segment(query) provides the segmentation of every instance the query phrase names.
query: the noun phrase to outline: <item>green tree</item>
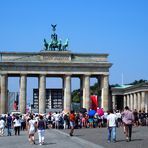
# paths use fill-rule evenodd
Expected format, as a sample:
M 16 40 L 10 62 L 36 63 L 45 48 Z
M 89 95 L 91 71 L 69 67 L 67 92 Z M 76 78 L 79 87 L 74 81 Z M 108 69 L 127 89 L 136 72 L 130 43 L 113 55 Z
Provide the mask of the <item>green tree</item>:
M 72 102 L 79 103 L 80 101 L 80 89 L 76 89 L 78 90 L 74 90 L 72 93 Z

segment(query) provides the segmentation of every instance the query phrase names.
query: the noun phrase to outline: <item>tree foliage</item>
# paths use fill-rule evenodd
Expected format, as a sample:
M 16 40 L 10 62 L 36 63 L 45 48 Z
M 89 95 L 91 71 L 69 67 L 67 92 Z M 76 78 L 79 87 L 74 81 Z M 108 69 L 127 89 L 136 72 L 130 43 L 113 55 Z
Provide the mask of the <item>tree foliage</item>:
M 78 90 L 74 90 L 72 93 L 72 102 L 79 103 L 80 101 L 80 89 L 76 89 Z
M 139 79 L 141 80 L 136 80 L 133 82 L 128 85 L 137 85 L 138 84 L 147 82 L 147 80 Z

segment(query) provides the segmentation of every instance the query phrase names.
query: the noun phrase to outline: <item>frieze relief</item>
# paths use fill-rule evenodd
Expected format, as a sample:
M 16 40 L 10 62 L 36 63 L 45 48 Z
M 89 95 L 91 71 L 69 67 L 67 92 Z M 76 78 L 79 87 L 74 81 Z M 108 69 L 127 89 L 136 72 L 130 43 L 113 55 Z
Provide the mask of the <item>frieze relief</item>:
M 44 60 L 42 61 L 46 61 L 50 62 L 48 61 L 53 62 L 70 62 L 71 60 L 71 59 L 70 55 L 63 55 L 65 54 L 61 55 L 63 54 L 59 55 L 61 54 L 55 55 L 57 54 L 53 55 L 54 54 L 51 55 L 47 54 L 49 55 L 45 55 L 41 56 L 41 61 Z

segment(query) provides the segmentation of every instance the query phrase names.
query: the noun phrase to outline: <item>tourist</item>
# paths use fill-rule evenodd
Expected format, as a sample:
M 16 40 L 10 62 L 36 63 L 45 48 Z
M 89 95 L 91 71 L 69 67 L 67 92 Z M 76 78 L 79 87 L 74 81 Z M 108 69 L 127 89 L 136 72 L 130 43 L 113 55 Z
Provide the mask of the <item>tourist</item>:
M 23 132 L 26 128 L 26 124 L 25 115 L 22 115 L 20 116 L 21 120 L 21 130 L 23 130 Z
M 15 135 L 18 135 L 19 137 L 20 134 L 21 122 L 19 118 L 19 116 L 16 116 L 13 122 L 14 124 Z
M 87 125 L 86 118 L 86 114 L 84 112 L 82 115 L 82 120 L 81 118 L 82 122 L 82 127 L 85 127 L 86 129 Z
M 118 109 L 116 112 L 117 120 L 116 125 L 117 123 L 117 127 L 120 127 L 121 125 L 122 120 L 120 111 Z
M 39 120 L 37 124 L 38 132 L 39 141 L 39 145 L 43 145 L 44 143 L 45 137 L 44 136 L 45 132 L 46 124 L 44 120 L 42 115 L 39 115 Z
M 128 106 L 126 106 L 124 112 L 123 110 L 122 117 L 123 117 L 122 120 L 124 124 L 125 130 L 126 140 L 127 142 L 131 141 L 132 131 L 132 125 L 134 121 L 134 116 L 132 112 L 132 110 L 131 112 Z
M 106 127 L 107 123 L 107 120 L 108 112 L 104 112 L 104 115 L 102 116 L 103 120 L 102 118 L 103 122 L 103 127 Z
M 67 129 L 68 128 L 69 118 L 68 114 L 65 113 L 63 118 L 64 120 L 64 129 Z
M 93 128 L 94 120 L 94 116 L 90 116 L 89 114 L 88 122 L 88 126 L 89 128 Z
M 48 127 L 48 129 L 52 128 L 52 114 L 50 112 L 47 117 Z
M 134 117 L 134 122 L 135 126 L 138 126 L 139 124 L 138 117 L 138 113 L 136 109 L 135 109 L 133 113 Z
M 109 115 L 107 117 L 107 121 L 108 135 L 108 142 L 111 142 L 111 137 L 114 143 L 115 141 L 116 143 L 116 123 L 117 117 L 113 112 L 113 110 L 110 110 Z
M 54 115 L 55 123 L 55 128 L 58 129 L 59 127 L 59 119 L 60 115 L 57 111 Z
M 71 129 L 69 134 L 71 135 L 69 136 L 73 136 L 75 124 L 75 118 L 76 120 L 75 116 L 74 111 L 71 111 L 69 117 L 70 123 L 70 127 Z
M 36 122 L 37 124 L 36 120 L 33 119 L 33 114 L 32 116 L 31 114 L 30 119 L 28 122 L 28 126 L 29 140 L 30 144 L 35 144 L 35 137 L 34 137 L 36 130 Z
M 9 113 L 6 119 L 6 123 L 7 131 L 7 136 L 11 136 L 11 132 L 12 124 L 12 118 Z
M 102 122 L 103 114 L 102 116 L 98 115 L 98 127 L 101 128 L 102 126 Z
M 63 129 L 64 127 L 64 122 L 63 115 L 62 112 L 59 116 L 59 122 L 58 127 L 59 129 Z
M 2 117 L 0 117 L 0 136 L 4 136 L 5 123 L 4 118 Z

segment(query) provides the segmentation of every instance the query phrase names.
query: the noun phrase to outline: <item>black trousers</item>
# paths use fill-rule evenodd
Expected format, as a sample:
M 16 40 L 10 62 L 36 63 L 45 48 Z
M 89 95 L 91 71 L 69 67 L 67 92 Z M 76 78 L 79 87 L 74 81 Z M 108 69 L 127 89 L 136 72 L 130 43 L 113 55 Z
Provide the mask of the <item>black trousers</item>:
M 20 135 L 20 126 L 18 126 L 14 128 L 15 132 L 15 135 Z
M 132 131 L 132 124 L 128 124 L 127 126 L 128 128 L 128 132 L 129 138 L 131 141 Z

